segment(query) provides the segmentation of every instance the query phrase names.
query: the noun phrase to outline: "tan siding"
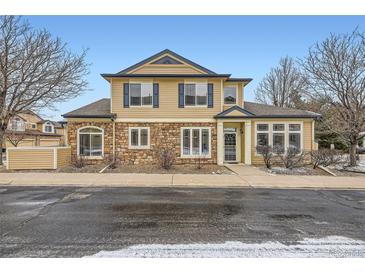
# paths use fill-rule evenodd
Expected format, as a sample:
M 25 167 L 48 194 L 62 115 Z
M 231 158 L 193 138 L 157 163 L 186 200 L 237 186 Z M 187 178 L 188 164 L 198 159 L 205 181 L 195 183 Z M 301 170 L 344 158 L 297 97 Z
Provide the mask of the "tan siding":
M 228 87 L 229 86 L 234 87 L 238 90 L 237 97 L 238 95 L 237 101 L 237 105 L 241 107 L 243 107 L 243 85 L 242 83 L 238 83 L 226 82 L 225 84 L 224 82 L 224 87 Z M 224 105 L 224 110 L 228 109 L 229 108 L 233 106 L 231 105 Z
M 60 135 L 64 135 L 64 131 L 65 133 L 64 128 L 55 128 L 55 133 Z
M 303 135 L 304 133 L 303 140 L 304 150 L 308 151 L 312 150 L 312 122 L 310 121 L 303 123 Z
M 112 112 L 117 113 L 118 118 L 193 118 L 212 118 L 221 111 L 221 84 L 220 80 L 212 79 L 207 82 L 214 84 L 214 108 L 200 107 L 192 107 L 178 108 L 178 84 L 184 81 L 182 78 L 181 80 L 175 79 L 161 79 L 154 81 L 159 83 L 160 97 L 160 103 L 159 108 L 145 107 L 135 107 L 123 108 L 123 83 L 128 80 L 113 79 L 112 84 Z
M 71 149 L 70 147 L 66 147 L 64 148 L 57 148 L 57 166 L 58 168 L 66 166 L 70 164 L 71 162 Z
M 186 65 L 146 65 L 132 72 L 131 74 L 202 74 L 201 72 L 193 68 Z
M 60 144 L 60 139 L 40 139 L 40 146 L 59 146 Z
M 8 149 L 8 168 L 11 169 L 54 169 L 54 158 L 53 149 L 46 148 L 44 149 Z
M 35 139 L 25 139 L 21 141 L 18 145 L 18 147 L 24 147 L 35 146 Z M 8 148 L 15 147 L 10 143 L 12 142 L 6 141 L 6 148 Z
M 41 119 L 35 115 L 30 114 L 26 113 L 21 113 L 17 115 L 21 117 L 27 122 L 32 123 L 36 123 L 41 121 Z

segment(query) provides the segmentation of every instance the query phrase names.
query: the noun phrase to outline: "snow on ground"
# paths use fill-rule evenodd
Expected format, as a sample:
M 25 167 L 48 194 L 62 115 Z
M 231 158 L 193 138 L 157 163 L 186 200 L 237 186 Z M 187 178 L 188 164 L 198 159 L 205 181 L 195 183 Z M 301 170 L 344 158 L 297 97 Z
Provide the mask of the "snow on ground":
M 330 236 L 328 237 L 316 239 L 312 238 L 305 238 L 297 243 L 288 245 L 278 242 L 251 243 L 249 244 L 236 241 L 231 241 L 219 244 L 164 244 L 137 245 L 131 246 L 124 249 L 113 251 L 101 251 L 89 257 L 109 258 L 114 257 L 141 257 L 164 258 L 222 258 L 236 258 L 269 257 L 281 257 L 285 258 L 296 257 L 365 257 L 365 242 L 363 241 L 340 236 Z
M 350 167 L 351 166 L 336 165 L 335 168 L 339 170 L 342 170 L 351 171 L 365 173 L 365 160 L 361 159 L 363 160 L 358 161 L 356 166 Z

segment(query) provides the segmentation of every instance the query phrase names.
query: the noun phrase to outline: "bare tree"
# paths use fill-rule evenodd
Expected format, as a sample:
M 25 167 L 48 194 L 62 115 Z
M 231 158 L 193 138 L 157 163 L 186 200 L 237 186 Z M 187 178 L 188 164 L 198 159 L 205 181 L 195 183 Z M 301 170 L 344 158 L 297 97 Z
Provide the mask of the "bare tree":
M 86 52 L 84 49 L 80 54 L 74 54 L 68 50 L 67 45 L 58 38 L 53 38 L 49 32 L 45 30 L 33 30 L 28 23 L 19 17 L 11 16 L 0 16 L 0 144 L 3 143 L 5 131 L 10 118 L 27 109 L 34 110 L 45 109 L 54 109 L 55 104 L 67 100 L 71 99 L 77 96 L 86 89 L 87 83 L 84 78 L 88 72 L 88 65 L 85 60 Z M 0 165 L 2 157 L 2 146 L 0 149 Z
M 302 96 L 307 86 L 307 82 L 301 71 L 295 64 L 294 60 L 288 56 L 279 60 L 279 65 L 271 70 L 262 80 L 255 91 L 255 95 L 256 101 L 263 103 L 281 107 L 299 107 L 302 100 Z
M 304 70 L 306 71 L 310 86 L 310 96 L 315 100 L 321 100 L 327 103 L 322 105 L 322 109 L 333 109 L 333 113 L 322 122 L 326 124 L 326 127 L 340 136 L 350 146 L 350 166 L 356 165 L 356 147 L 361 137 L 361 132 L 365 131 L 365 43 L 364 34 L 360 32 L 357 29 L 349 34 L 331 34 L 330 37 L 310 48 L 309 53 L 303 63 Z
M 15 147 L 17 147 L 22 140 L 27 136 L 25 132 L 23 131 L 17 131 L 11 130 L 11 131 L 6 133 L 6 139 Z

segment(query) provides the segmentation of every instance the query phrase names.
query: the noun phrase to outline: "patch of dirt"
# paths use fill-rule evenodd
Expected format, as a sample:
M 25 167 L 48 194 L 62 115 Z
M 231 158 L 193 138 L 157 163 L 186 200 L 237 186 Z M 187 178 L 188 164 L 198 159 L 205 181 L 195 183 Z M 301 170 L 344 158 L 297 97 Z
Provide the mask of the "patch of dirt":
M 169 170 L 163 169 L 156 165 L 120 165 L 113 169 L 106 169 L 103 173 L 136 173 L 159 174 L 218 174 L 216 175 L 225 174 L 233 174 L 231 171 L 224 167 L 212 164 L 207 165 L 202 165 L 200 169 L 197 168 L 197 165 L 175 165 Z M 12 170 L 0 169 L 0 172 L 15 172 L 50 173 L 97 173 L 105 167 L 105 164 L 97 164 L 95 165 L 87 165 L 81 168 L 78 168 L 72 165 L 57 169 L 58 170 Z
M 105 173 L 137 173 L 160 174 L 219 174 L 233 174 L 231 171 L 224 167 L 212 164 L 207 165 L 203 165 L 199 170 L 196 165 L 176 165 L 172 166 L 170 170 L 163 169 L 156 165 L 121 165 L 114 169 L 109 169 L 105 170 Z
M 307 165 L 307 166 L 300 167 L 296 167 L 291 169 L 288 169 L 284 167 L 272 167 L 271 169 L 267 169 L 267 168 L 263 166 L 259 167 L 259 169 L 272 174 L 289 175 L 295 175 L 314 176 L 331 176 L 331 175 L 324 171 L 318 168 L 314 169 L 311 165 Z

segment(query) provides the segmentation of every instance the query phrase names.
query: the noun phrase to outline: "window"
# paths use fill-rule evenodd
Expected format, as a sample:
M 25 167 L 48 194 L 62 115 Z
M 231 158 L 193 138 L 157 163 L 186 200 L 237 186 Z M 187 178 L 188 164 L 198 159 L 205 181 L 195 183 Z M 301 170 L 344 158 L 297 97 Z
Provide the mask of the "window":
M 14 131 L 24 131 L 25 129 L 25 124 L 23 120 L 17 117 L 12 120 L 10 129 Z
M 185 84 L 185 106 L 200 106 L 198 105 L 206 106 L 207 104 L 207 84 Z
M 301 150 L 301 124 L 289 124 L 289 146 L 292 147 L 297 148 L 295 149 Z
M 98 128 L 94 127 L 85 127 L 87 128 L 82 128 L 78 130 L 78 155 L 83 156 L 89 157 L 93 157 L 94 156 L 99 157 L 103 156 L 103 129 Z
M 257 124 L 257 146 L 265 146 L 269 145 L 269 125 L 267 124 Z
M 31 128 L 34 129 L 36 129 L 36 124 L 31 124 Z
M 182 128 L 182 156 L 195 157 L 210 157 L 210 147 L 211 139 L 210 128 Z
M 269 145 L 273 148 L 273 152 L 277 153 L 285 151 L 289 147 L 294 147 L 301 151 L 303 145 L 302 128 L 302 123 L 287 123 L 260 123 L 256 124 L 256 146 L 264 146 Z
M 54 132 L 53 125 L 52 123 L 48 122 L 47 121 L 44 125 L 44 132 L 48 133 L 52 133 Z
M 148 149 L 150 148 L 149 135 L 149 128 L 147 127 L 130 127 L 129 130 L 129 148 L 134 149 Z
M 285 124 L 273 124 L 273 139 L 272 143 L 273 151 L 277 153 L 281 152 L 281 151 L 285 150 Z
M 225 87 L 224 90 L 224 104 L 236 104 L 237 96 L 237 92 L 235 87 Z
M 139 84 L 130 84 L 130 105 L 133 106 L 152 106 L 153 98 L 153 87 L 152 83 L 143 83 Z

